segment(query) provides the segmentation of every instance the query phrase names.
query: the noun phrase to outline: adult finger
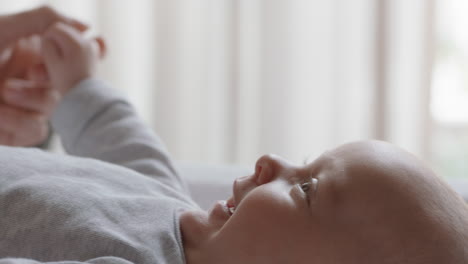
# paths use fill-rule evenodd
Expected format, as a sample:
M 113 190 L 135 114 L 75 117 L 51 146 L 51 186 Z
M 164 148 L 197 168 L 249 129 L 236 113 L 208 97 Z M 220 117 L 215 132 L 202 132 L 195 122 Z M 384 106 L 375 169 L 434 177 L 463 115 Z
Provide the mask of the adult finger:
M 55 23 L 61 22 L 69 25 L 80 31 L 84 31 L 88 29 L 88 26 L 82 22 L 72 18 L 63 15 L 56 11 L 52 7 L 44 6 L 38 8 L 10 15 L 0 16 L 0 50 L 4 49 L 11 43 L 21 38 L 36 34 L 41 34 L 49 27 Z
M 51 88 L 47 85 L 39 84 L 30 81 L 10 79 L 6 82 L 3 91 L 3 99 L 6 104 L 19 108 L 48 115 L 52 112 L 60 98 L 59 92 Z
M 89 26 L 83 22 L 74 18 L 64 15 L 60 13 L 53 8 L 49 6 L 45 5 L 45 6 L 40 7 L 30 10 L 30 16 L 36 17 L 37 21 L 41 22 L 43 23 L 39 23 L 38 31 L 32 33 L 35 34 L 41 33 L 44 31 L 50 26 L 54 24 L 59 22 L 67 24 L 71 26 L 77 30 L 83 32 L 89 29 Z

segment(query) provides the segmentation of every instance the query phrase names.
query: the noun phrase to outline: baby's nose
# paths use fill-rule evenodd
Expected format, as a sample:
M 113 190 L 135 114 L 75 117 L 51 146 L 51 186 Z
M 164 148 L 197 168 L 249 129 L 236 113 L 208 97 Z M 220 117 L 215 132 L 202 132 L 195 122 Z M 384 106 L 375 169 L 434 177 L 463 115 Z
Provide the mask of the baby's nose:
M 280 172 L 286 169 L 290 166 L 289 163 L 282 158 L 276 155 L 268 154 L 269 155 L 264 155 L 257 160 L 255 172 L 256 182 L 259 185 L 265 184 L 271 181 L 276 178 L 276 176 L 280 174 Z

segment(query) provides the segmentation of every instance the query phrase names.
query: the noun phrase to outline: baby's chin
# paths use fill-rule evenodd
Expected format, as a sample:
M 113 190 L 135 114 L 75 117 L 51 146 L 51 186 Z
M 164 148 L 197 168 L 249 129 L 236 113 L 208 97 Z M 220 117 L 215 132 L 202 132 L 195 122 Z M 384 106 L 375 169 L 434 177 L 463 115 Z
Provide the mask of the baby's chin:
M 200 210 L 190 210 L 182 212 L 180 216 L 180 225 L 183 235 L 189 237 L 208 238 L 212 236 L 223 228 L 230 219 L 232 215 L 232 213 L 228 206 L 225 200 L 215 202 L 212 206 L 208 211 Z

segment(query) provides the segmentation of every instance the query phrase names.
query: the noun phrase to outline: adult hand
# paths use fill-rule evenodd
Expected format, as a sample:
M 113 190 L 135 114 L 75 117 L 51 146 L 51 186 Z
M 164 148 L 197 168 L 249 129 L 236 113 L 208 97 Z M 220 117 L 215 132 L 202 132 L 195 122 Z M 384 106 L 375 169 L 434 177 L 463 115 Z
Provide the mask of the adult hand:
M 58 93 L 50 87 L 41 55 L 41 51 L 39 35 L 43 33 L 54 23 L 61 22 L 72 26 L 80 31 L 86 30 L 87 26 L 80 22 L 62 15 L 49 7 L 42 7 L 28 11 L 11 15 L 0 16 L 0 144 L 12 146 L 31 146 L 36 145 L 44 141 L 49 133 L 48 119 L 52 110 L 60 99 Z
M 14 42 L 22 38 L 37 34 L 40 34 L 47 30 L 50 26 L 58 22 L 61 22 L 72 26 L 80 31 L 84 31 L 89 27 L 77 20 L 70 18 L 59 13 L 53 9 L 47 6 L 45 6 L 27 11 L 9 15 L 0 16 L 0 50 L 2 51 Z

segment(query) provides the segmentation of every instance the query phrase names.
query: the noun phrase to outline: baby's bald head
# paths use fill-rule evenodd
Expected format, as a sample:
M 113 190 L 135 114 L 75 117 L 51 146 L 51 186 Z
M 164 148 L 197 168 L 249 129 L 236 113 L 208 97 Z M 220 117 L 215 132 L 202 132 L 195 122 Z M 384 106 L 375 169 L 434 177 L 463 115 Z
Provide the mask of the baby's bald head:
M 467 248 L 468 232 L 468 211 L 464 202 L 442 179 L 437 176 L 419 160 L 410 154 L 391 145 L 376 141 L 366 141 L 344 145 L 322 156 L 321 161 L 325 175 L 320 182 L 329 190 L 327 202 L 329 207 L 333 209 L 323 223 L 330 228 L 330 235 L 337 236 L 336 241 L 343 244 L 344 249 L 348 243 L 349 252 L 341 255 L 345 258 L 347 254 L 354 259 L 368 260 L 363 263 L 394 263 L 459 263 L 468 260 Z

